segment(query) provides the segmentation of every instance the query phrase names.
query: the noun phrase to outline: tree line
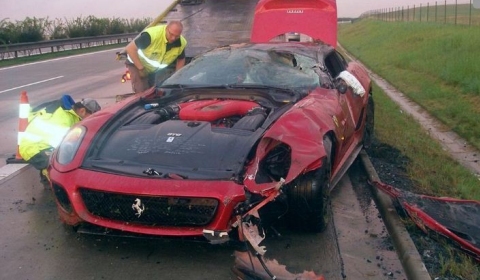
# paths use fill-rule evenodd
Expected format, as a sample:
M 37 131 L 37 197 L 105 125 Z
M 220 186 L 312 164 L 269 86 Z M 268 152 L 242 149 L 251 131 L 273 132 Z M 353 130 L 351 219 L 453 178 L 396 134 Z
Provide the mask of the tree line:
M 37 42 L 47 40 L 62 39 L 86 37 L 141 32 L 152 20 L 151 18 L 135 19 L 107 18 L 98 18 L 94 16 L 72 18 L 71 20 L 65 19 L 58 19 L 52 20 L 45 18 L 28 17 L 22 21 L 18 21 L 13 22 L 7 19 L 0 20 L 0 44 L 9 44 L 33 42 Z

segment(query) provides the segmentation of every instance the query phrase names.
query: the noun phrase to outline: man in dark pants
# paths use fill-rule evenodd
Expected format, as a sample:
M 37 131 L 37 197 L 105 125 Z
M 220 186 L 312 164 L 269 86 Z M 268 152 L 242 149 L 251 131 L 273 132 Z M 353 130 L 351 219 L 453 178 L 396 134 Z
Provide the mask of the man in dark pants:
M 126 64 L 130 72 L 132 87 L 134 93 L 142 92 L 155 85 L 156 80 L 163 81 L 167 76 L 168 66 L 176 61 L 175 70 L 176 71 L 185 65 L 185 48 L 187 44 L 186 39 L 181 34 L 183 30 L 183 24 L 179 21 L 172 21 L 165 25 L 158 25 L 147 28 L 133 41 L 126 46 L 127 59 Z
M 65 95 L 60 99 L 44 103 L 32 109 L 28 119 L 28 124 L 19 144 L 19 153 L 24 160 L 40 171 L 41 180 L 46 186 L 49 181 L 48 176 L 47 169 L 52 152 L 60 143 L 64 136 L 73 125 L 101 109 L 100 105 L 93 99 L 86 98 L 76 103 L 69 95 Z

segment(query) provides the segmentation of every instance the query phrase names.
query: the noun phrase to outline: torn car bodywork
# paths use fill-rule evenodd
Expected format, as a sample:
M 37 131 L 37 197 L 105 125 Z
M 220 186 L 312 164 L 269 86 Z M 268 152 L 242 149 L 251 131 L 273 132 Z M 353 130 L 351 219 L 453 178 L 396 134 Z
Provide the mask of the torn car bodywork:
M 425 233 L 433 236 L 438 235 L 444 237 L 452 242 L 460 249 L 470 255 L 478 262 L 480 262 L 480 201 L 458 199 L 446 197 L 437 197 L 415 194 L 407 191 L 403 191 L 391 186 L 374 180 L 371 184 L 387 194 L 392 198 L 399 210 L 407 214 L 414 223 Z
M 84 224 L 131 233 L 159 236 L 203 237 L 213 243 L 222 243 L 234 238 L 248 241 L 258 254 L 263 254 L 265 249 L 260 244 L 264 237 L 264 231 L 273 219 L 286 217 L 294 227 L 317 232 L 324 229 L 329 219 L 329 193 L 353 162 L 373 131 L 369 131 L 368 123 L 373 123 L 371 84 L 367 72 L 356 62 L 347 62 L 333 47 L 318 40 L 310 42 L 261 43 L 237 44 L 216 48 L 199 56 L 157 86 L 113 105 L 84 120 L 73 128 L 53 155 L 49 173 L 60 216 L 67 225 L 78 226 Z
M 196 59 L 156 88 L 118 103 L 86 119 L 71 130 L 53 156 L 50 175 L 61 218 L 69 225 L 89 224 L 128 232 L 162 236 L 203 236 L 215 243 L 225 242 L 231 238 L 231 233 L 241 229 L 240 238 L 245 237 L 261 253 L 262 220 L 264 206 L 276 201 L 284 213 L 296 203 L 294 189 L 304 188 L 313 194 L 307 199 L 312 206 L 319 204 L 320 212 L 315 209 L 308 213 L 304 227 L 320 218 L 328 200 L 328 194 L 362 148 L 369 94 L 358 95 L 349 87 L 339 91 L 333 74 L 336 67 L 346 71 L 356 65 L 343 63 L 340 56 L 332 47 L 319 43 L 298 44 L 294 43 L 278 43 L 237 45 L 215 49 Z M 285 65 L 277 56 L 284 55 L 296 61 L 297 65 Z M 370 93 L 370 80 L 359 78 L 359 83 Z M 329 70 L 329 64 L 340 63 Z M 315 230 L 322 230 L 323 223 Z

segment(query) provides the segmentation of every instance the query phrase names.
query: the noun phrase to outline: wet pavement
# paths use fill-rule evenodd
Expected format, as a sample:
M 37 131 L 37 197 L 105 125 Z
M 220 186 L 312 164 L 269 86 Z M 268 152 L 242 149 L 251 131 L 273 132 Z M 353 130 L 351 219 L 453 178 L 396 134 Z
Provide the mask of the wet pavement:
M 338 243 L 341 251 L 344 264 L 344 268 L 348 279 L 406 279 L 405 275 L 400 265 L 396 251 L 394 249 L 393 244 L 376 206 L 369 192 L 365 192 L 366 186 L 355 184 L 350 188 L 351 184 L 343 182 L 334 192 L 333 209 L 335 226 L 337 233 Z M 349 180 L 348 176 L 342 180 Z
M 256 0 L 224 0 L 220 1 L 201 1 L 201 5 L 176 5 L 174 9 L 163 19 L 166 21 L 178 20 L 183 23 L 184 27 L 182 34 L 187 40 L 188 43 L 185 51 L 186 57 L 193 57 L 212 48 L 225 45 L 240 43 L 246 43 L 250 41 L 250 33 L 253 20 L 254 10 L 258 1 Z
M 39 182 L 39 174 L 34 168 L 27 166 L 11 176 L 0 180 L 0 217 L 2 221 L 0 245 L 0 270 L 4 279 L 121 279 L 133 278 L 181 279 L 237 279 L 232 270 L 235 264 L 251 265 L 251 259 L 234 245 L 213 245 L 205 243 L 175 239 L 141 238 L 131 238 L 80 234 L 65 226 L 59 221 L 51 191 L 45 190 Z M 334 217 L 326 231 L 318 234 L 295 232 L 289 230 L 280 223 L 276 229 L 280 235 L 267 237 L 263 243 L 267 248 L 265 259 L 270 270 L 278 274 L 278 279 L 293 279 L 291 275 L 305 279 L 309 275 L 323 275 L 327 279 L 406 279 L 400 263 L 397 258 L 379 214 L 366 188 L 345 176 L 332 194 Z M 256 268 L 259 275 L 266 275 L 265 270 Z

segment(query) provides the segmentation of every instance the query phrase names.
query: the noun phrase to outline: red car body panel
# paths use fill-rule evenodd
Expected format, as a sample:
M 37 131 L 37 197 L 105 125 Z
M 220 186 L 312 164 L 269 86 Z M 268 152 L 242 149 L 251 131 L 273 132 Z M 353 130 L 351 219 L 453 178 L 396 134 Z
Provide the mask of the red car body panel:
M 222 230 L 228 230 L 232 216 L 233 208 L 240 202 L 245 200 L 245 193 L 242 186 L 229 181 L 212 183 L 208 181 L 195 181 L 187 180 L 171 182 L 167 181 L 160 182 L 154 179 L 146 179 L 108 174 L 99 175 L 99 173 L 81 169 L 77 169 L 67 173 L 60 173 L 53 168 L 49 172 L 56 180 L 51 183 L 58 185 L 57 181 L 62 181 L 62 186 L 69 194 L 74 210 L 71 214 L 59 204 L 59 213 L 62 220 L 68 224 L 75 225 L 81 222 L 86 222 L 107 228 L 130 232 L 153 235 L 174 236 L 202 236 L 203 229 Z M 103 190 L 107 189 L 120 194 L 134 194 L 139 198 L 152 196 L 173 197 L 202 197 L 206 195 L 219 201 L 217 214 L 207 227 L 152 227 L 109 220 L 93 215 L 87 210 L 78 189 L 86 185 L 91 190 Z
M 298 99 L 277 100 L 277 96 L 270 99 L 264 97 L 272 91 L 278 90 L 287 96 L 279 86 L 275 89 L 248 89 L 249 83 L 242 91 L 255 97 L 248 100 L 234 89 L 224 89 L 212 88 L 213 93 L 231 90 L 233 97 L 207 98 L 195 100 L 186 99 L 178 102 L 179 118 L 164 130 L 174 133 L 174 124 L 201 121 L 207 122 L 244 114 L 256 109 L 271 110 L 262 128 L 262 134 L 255 141 L 243 167 L 241 180 L 214 180 L 184 179 L 177 174 L 166 179 L 135 174 L 99 167 L 95 163 L 85 164 L 88 153 L 101 148 L 94 146 L 112 120 L 121 119 L 124 108 L 137 106 L 143 112 L 140 103 L 154 102 L 159 96 L 156 88 L 135 95 L 104 109 L 79 123 L 76 127 L 85 127 L 86 132 L 72 162 L 61 164 L 57 160 L 58 150 L 54 152 L 49 170 L 52 185 L 57 201 L 60 218 L 69 225 L 77 225 L 84 222 L 110 229 L 159 236 L 205 236 L 205 231 L 230 232 L 242 215 L 258 215 L 256 207 L 252 207 L 238 214 L 237 207 L 253 195 L 264 199 L 257 205 L 274 200 L 280 193 L 279 188 L 312 171 L 321 168 L 326 156 L 323 139 L 327 134 L 335 141 L 331 177 L 339 179 L 362 148 L 362 138 L 364 133 L 366 113 L 364 109 L 368 102 L 369 94 L 358 95 L 350 88 L 340 94 L 331 76 L 324 87 L 317 85 L 306 94 L 294 93 L 289 96 L 302 96 Z M 325 52 L 320 55 L 336 54 L 331 47 L 336 45 L 336 1 L 311 1 L 261 0 L 258 4 L 251 41 L 267 41 L 278 34 L 288 32 L 300 32 L 327 43 L 331 46 L 315 43 L 294 43 L 285 47 L 285 51 L 297 50 L 310 60 L 318 59 L 316 52 Z M 86 190 L 106 196 L 125 196 L 123 207 L 139 216 L 148 214 L 153 209 L 148 199 L 165 198 L 173 205 L 183 198 L 213 199 L 218 203 L 210 221 L 198 226 L 173 226 L 147 225 L 131 221 L 127 222 L 119 220 L 104 218 L 89 211 L 82 193 Z M 288 147 L 292 160 L 285 175 L 269 180 L 261 179 L 262 163 L 270 152 L 280 145 Z M 350 62 L 347 70 L 357 77 L 366 92 L 370 92 L 370 80 L 366 72 L 358 65 Z M 272 46 L 266 44 L 257 50 L 255 46 L 245 49 L 253 54 L 257 51 L 272 50 Z M 144 209 L 135 204 L 136 199 L 142 200 Z M 280 13 L 288 14 L 280 22 L 277 18 Z M 344 63 L 338 61 L 339 68 L 345 67 Z M 205 89 L 199 89 L 199 95 L 204 94 Z M 311 69 L 319 65 L 315 64 L 304 69 Z M 276 114 L 276 109 L 283 110 L 281 114 Z M 231 139 L 234 133 L 226 134 Z M 212 123 L 211 127 L 222 127 Z M 275 50 L 278 45 L 271 43 Z M 215 159 L 205 158 L 205 162 Z M 157 129 L 158 134 L 165 132 Z M 205 131 L 196 130 L 199 134 Z M 127 148 L 122 146 L 119 150 Z
M 453 242 L 458 248 L 469 254 L 478 262 L 480 262 L 480 246 L 478 242 L 480 239 L 480 227 L 479 223 L 480 201 L 459 199 L 447 197 L 436 197 L 411 193 L 396 188 L 390 185 L 374 180 L 371 184 L 391 197 L 395 203 L 399 205 L 419 228 L 427 234 L 433 233 L 433 238 L 437 234 L 446 238 Z
M 292 158 L 298 159 L 291 166 L 290 171 L 285 179 L 286 183 L 290 182 L 301 174 L 308 172 L 320 166 L 320 160 L 325 154 L 321 141 L 312 141 L 312 139 L 322 139 L 324 133 L 335 126 L 331 116 L 337 115 L 338 103 L 336 93 L 332 90 L 329 99 L 328 94 L 315 96 L 314 92 L 308 97 L 298 103 L 278 121 L 267 131 L 262 141 L 257 150 L 258 158 L 263 158 L 263 155 L 267 153 L 272 140 L 285 143 L 293 147 L 292 152 Z M 247 179 L 244 184 L 253 192 L 258 192 L 267 187 L 258 185 Z M 246 176 L 252 179 L 256 169 L 258 171 L 258 165 L 252 166 L 247 174 L 252 173 L 252 176 Z M 324 109 L 321 111 L 317 110 L 320 108 Z M 328 89 L 323 91 L 328 93 Z
M 131 225 L 111 220 L 102 219 L 88 212 L 79 194 L 79 188 L 86 186 L 90 189 L 107 190 L 117 193 L 134 194 L 140 197 L 147 196 L 180 197 L 203 197 L 207 195 L 219 201 L 217 214 L 206 229 L 221 230 L 229 230 L 233 209 L 238 203 L 245 200 L 245 192 L 243 186 L 230 181 L 221 182 L 217 181 L 213 184 L 209 181 L 199 181 L 185 180 L 175 181 L 173 189 L 170 180 L 159 184 L 159 180 L 122 176 L 113 174 L 93 172 L 79 168 L 83 160 L 88 147 L 91 143 L 93 137 L 104 124 L 121 108 L 133 100 L 137 100 L 139 96 L 130 98 L 106 108 L 82 122 L 83 126 L 88 127 L 90 133 L 86 134 L 74 160 L 69 165 L 60 165 L 54 160 L 49 168 L 49 173 L 52 180 L 52 185 L 59 185 L 69 193 L 73 208 L 73 213 L 63 208 L 61 204 L 57 202 L 60 218 L 69 225 L 76 225 L 82 222 L 86 222 L 107 228 L 143 234 L 173 236 L 201 236 L 204 228 L 152 227 L 136 225 Z M 143 94 L 147 96 L 153 92 L 148 91 Z
M 256 7 L 254 20 L 251 35 L 251 42 L 255 43 L 268 42 L 277 36 L 293 32 L 298 33 L 307 34 L 315 40 L 319 40 L 336 48 L 337 42 L 337 9 L 335 0 L 260 0 Z
M 95 172 L 79 168 L 84 158 L 87 149 L 99 129 L 122 107 L 126 104 L 141 97 L 137 96 L 123 101 L 105 109 L 80 123 L 89 130 L 84 139 L 74 160 L 69 165 L 60 165 L 54 160 L 50 169 L 50 175 L 53 185 L 58 185 L 65 189 L 69 195 L 73 208 L 73 212 L 66 211 L 59 203 L 59 213 L 62 220 L 68 224 L 75 225 L 81 222 L 86 222 L 107 228 L 130 232 L 154 235 L 173 236 L 201 236 L 204 229 L 219 231 L 227 231 L 231 230 L 234 209 L 237 204 L 245 200 L 245 186 L 250 192 L 268 196 L 274 189 L 279 182 L 264 183 L 260 184 L 255 182 L 255 176 L 259 168 L 259 161 L 254 162 L 248 167 L 243 186 L 230 181 L 207 181 L 189 180 L 161 181 L 151 178 L 142 178 L 123 176 L 112 174 Z M 339 99 L 346 98 L 345 95 L 338 95 L 335 90 L 319 89 L 296 104 L 266 132 L 256 150 L 256 159 L 261 159 L 266 154 L 278 143 L 284 143 L 292 147 L 292 158 L 297 159 L 292 164 L 285 182 L 289 183 L 300 175 L 320 167 L 321 161 L 325 154 L 321 141 L 313 141 L 313 139 L 321 139 L 326 131 L 338 131 L 338 142 L 361 143 L 362 133 L 353 133 L 349 135 L 352 139 L 345 138 L 342 132 L 347 131 L 343 121 L 335 122 L 334 119 L 342 119 L 350 108 L 338 107 Z M 153 227 L 138 225 L 130 225 L 125 223 L 100 218 L 88 212 L 79 193 L 79 189 L 87 186 L 91 190 L 108 191 L 120 194 L 134 194 L 139 198 L 152 196 L 173 197 L 206 197 L 213 198 L 219 201 L 217 213 L 212 221 L 205 227 Z M 342 162 L 347 158 L 349 152 L 337 151 L 336 167 L 342 166 Z M 351 151 L 358 146 L 354 145 L 338 145 L 339 149 L 345 148 Z M 331 171 L 333 176 L 342 170 L 335 168 Z M 153 92 L 147 92 L 142 95 L 146 98 Z M 241 102 L 250 108 L 250 102 Z

